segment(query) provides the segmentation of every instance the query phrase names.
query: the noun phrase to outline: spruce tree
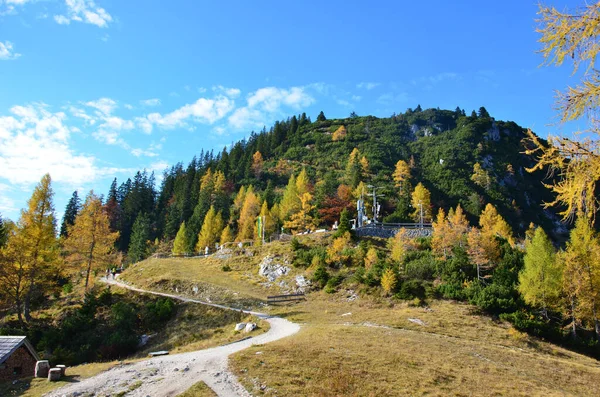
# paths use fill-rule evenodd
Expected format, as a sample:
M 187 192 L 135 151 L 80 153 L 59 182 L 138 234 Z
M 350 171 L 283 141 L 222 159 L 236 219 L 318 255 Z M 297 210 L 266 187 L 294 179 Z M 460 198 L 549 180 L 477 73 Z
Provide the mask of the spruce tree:
M 326 120 L 326 118 L 323 111 L 321 111 L 318 115 L 317 117 L 317 121 L 321 122 Z
M 144 213 L 139 213 L 134 222 L 132 229 L 130 242 L 128 252 L 128 259 L 130 263 L 135 263 L 145 259 L 148 255 L 148 242 L 150 238 L 150 221 L 148 215 Z
M 5 246 L 8 239 L 8 231 L 4 221 L 3 220 L 1 214 L 0 215 L 0 248 L 1 248 Z
M 68 237 L 68 228 L 73 225 L 78 214 L 81 206 L 77 191 L 74 191 L 66 207 L 61 226 L 60 233 L 60 237 Z

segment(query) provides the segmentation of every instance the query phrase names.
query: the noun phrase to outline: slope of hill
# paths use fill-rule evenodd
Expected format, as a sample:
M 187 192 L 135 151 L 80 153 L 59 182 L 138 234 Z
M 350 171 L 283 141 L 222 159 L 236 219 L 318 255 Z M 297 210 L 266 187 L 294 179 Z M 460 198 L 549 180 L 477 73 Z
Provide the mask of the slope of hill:
M 182 222 L 186 222 L 187 245 L 189 251 L 194 251 L 200 229 L 211 204 L 235 233 L 238 227 L 239 207 L 235 208 L 234 196 L 241 186 L 253 186 L 254 192 L 271 207 L 279 202 L 290 177 L 305 169 L 313 188 L 313 213 L 318 223 L 331 225 L 334 218 L 339 218 L 340 203 L 328 218 L 319 210 L 331 207 L 339 197 L 338 187 L 343 184 L 352 192 L 361 182 L 377 186 L 385 197 L 382 203 L 382 218 L 394 222 L 411 220 L 410 197 L 402 196 L 392 178 L 396 163 L 402 159 L 411 165 L 410 182 L 413 187 L 420 182 L 431 191 L 433 214 L 439 208 L 447 209 L 460 203 L 473 224 L 487 203 L 492 203 L 518 234 L 522 235 L 532 221 L 550 232 L 564 232 L 552 210 L 542 210 L 542 202 L 553 201 L 550 193 L 541 183 L 546 174 L 542 172 L 528 173 L 525 169 L 533 165 L 533 159 L 523 153 L 524 129 L 514 123 L 494 120 L 484 108 L 468 117 L 459 107 L 454 111 L 435 109 L 418 109 L 386 118 L 352 116 L 345 119 L 326 120 L 323 115 L 314 123 L 303 114 L 275 124 L 270 130 L 264 130 L 216 154 L 203 151 L 185 167 L 181 162 L 166 170 L 160 189 L 155 189 L 153 176 L 144 171 L 119 186 L 115 180 L 106 199 L 113 228 L 122 233 L 118 245 L 124 252 L 129 248 L 134 223 L 141 213 L 148 228 L 148 239 L 166 241 L 174 239 Z M 222 173 L 220 189 L 202 189 L 216 173 Z M 351 195 L 342 199 L 341 207 L 355 208 Z M 480 174 L 478 179 L 472 178 L 477 167 Z M 354 155 L 356 164 L 350 164 Z

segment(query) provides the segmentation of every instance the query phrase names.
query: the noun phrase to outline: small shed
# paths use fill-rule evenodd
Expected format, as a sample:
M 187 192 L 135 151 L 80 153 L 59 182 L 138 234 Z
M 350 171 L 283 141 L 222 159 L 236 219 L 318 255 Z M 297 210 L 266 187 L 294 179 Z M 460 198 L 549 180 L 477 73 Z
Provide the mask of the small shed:
M 34 376 L 36 363 L 39 359 L 35 350 L 25 336 L 0 336 L 0 381 L 11 380 L 26 377 Z

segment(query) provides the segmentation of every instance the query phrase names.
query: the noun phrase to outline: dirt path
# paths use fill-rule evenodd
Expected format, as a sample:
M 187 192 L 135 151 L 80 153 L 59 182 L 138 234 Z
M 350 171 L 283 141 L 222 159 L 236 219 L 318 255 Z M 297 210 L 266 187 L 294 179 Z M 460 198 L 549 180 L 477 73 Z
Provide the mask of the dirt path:
M 262 313 L 243 311 L 263 318 L 270 323 L 270 331 L 249 339 L 231 344 L 193 352 L 157 357 L 140 362 L 116 367 L 92 377 L 51 392 L 46 396 L 110 396 L 115 395 L 138 396 L 175 396 L 185 391 L 199 381 L 203 381 L 219 396 L 251 396 L 228 369 L 228 356 L 256 344 L 265 344 L 294 334 L 300 329 L 299 325 L 278 317 L 271 317 Z M 233 310 L 238 310 L 224 306 L 168 294 L 142 290 L 114 280 L 102 280 L 105 282 L 135 291 L 169 297 L 187 302 L 193 302 Z

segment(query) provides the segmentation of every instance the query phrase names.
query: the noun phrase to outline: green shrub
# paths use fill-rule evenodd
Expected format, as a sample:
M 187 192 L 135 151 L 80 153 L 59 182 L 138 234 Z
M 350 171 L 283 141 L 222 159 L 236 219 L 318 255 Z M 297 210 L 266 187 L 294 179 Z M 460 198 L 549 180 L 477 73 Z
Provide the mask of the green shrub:
M 324 266 L 321 265 L 316 269 L 314 274 L 312 278 L 312 281 L 322 289 L 327 284 L 330 277 L 327 271 Z
M 402 282 L 399 292 L 396 295 L 397 298 L 405 300 L 412 300 L 416 298 L 424 300 L 426 296 L 426 291 L 425 284 L 420 280 L 411 279 Z
M 330 277 L 325 287 L 325 292 L 328 293 L 332 293 L 336 292 L 337 288 L 342 282 L 344 278 L 340 275 Z
M 227 272 L 231 271 L 231 267 L 227 264 L 221 267 L 221 269 L 223 272 Z
M 514 312 L 518 307 L 518 297 L 515 290 L 502 285 L 493 283 L 489 285 L 485 286 L 480 283 L 475 282 L 465 291 L 470 303 L 475 305 L 487 312 L 494 314 L 507 313 Z

